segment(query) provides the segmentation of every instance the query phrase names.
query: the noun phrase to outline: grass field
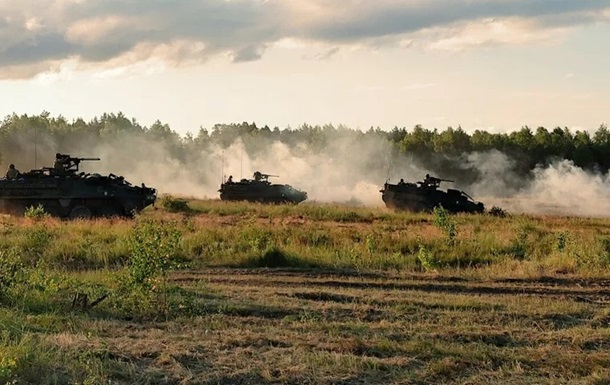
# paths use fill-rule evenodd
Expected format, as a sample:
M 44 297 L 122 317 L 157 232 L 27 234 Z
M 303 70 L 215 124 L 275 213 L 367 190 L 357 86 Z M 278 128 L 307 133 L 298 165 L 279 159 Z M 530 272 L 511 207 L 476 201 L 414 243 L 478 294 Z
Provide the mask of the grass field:
M 604 384 L 610 382 L 610 273 L 610 220 L 561 217 L 461 215 L 394 213 L 387 210 L 330 205 L 269 206 L 211 201 L 189 201 L 187 206 L 168 201 L 132 220 L 60 221 L 49 218 L 0 217 L 0 383 L 65 384 L 239 384 L 284 383 L 338 384 L 400 383 L 405 384 L 565 383 Z M 78 302 L 86 294 L 88 304 Z

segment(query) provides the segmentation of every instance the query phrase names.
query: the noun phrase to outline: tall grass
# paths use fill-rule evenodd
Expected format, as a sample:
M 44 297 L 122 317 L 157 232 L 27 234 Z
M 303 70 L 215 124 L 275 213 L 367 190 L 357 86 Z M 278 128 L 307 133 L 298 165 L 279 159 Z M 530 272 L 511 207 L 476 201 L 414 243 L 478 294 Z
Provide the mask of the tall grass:
M 396 291 L 373 287 L 377 279 L 365 274 L 352 274 L 323 281 L 305 271 L 290 284 L 311 281 L 302 287 L 276 289 L 272 275 L 267 276 L 269 288 L 259 288 L 260 275 L 252 274 L 240 287 L 231 270 L 210 290 L 213 281 L 201 278 L 180 286 L 167 278 L 170 268 L 213 266 L 234 267 L 375 270 L 459 275 L 504 276 L 571 274 L 582 276 L 605 275 L 610 263 L 610 220 L 554 217 L 464 215 L 397 213 L 380 208 L 361 208 L 332 205 L 266 205 L 209 201 L 188 201 L 189 210 L 148 209 L 134 220 L 104 219 L 89 221 L 62 221 L 44 216 L 35 218 L 0 217 L 0 383 L 104 383 L 124 378 L 126 383 L 165 383 L 173 380 L 154 371 L 142 374 L 142 368 L 165 368 L 179 378 L 190 378 L 188 363 L 204 362 L 201 371 L 208 371 L 210 363 L 201 359 L 201 351 L 214 351 L 212 346 L 235 355 L 214 365 L 225 373 L 228 362 L 252 366 L 250 351 L 281 350 L 282 361 L 276 367 L 289 372 L 291 359 L 309 376 L 315 368 L 319 380 L 341 370 L 386 379 L 388 363 L 397 362 L 394 376 L 405 374 L 404 364 L 419 360 L 429 366 L 419 370 L 427 383 L 448 382 L 472 368 L 498 371 L 497 362 L 514 364 L 524 356 L 545 371 L 554 365 L 538 358 L 547 355 L 547 347 L 568 346 L 585 333 L 601 333 L 590 341 L 605 345 L 604 328 L 576 326 L 585 319 L 607 326 L 608 314 L 595 304 L 578 303 L 570 299 L 556 303 L 544 298 L 515 295 L 498 304 L 497 299 L 449 294 Z M 501 344 L 512 343 L 514 333 L 540 335 L 527 346 L 510 346 L 500 355 Z M 70 304 L 77 293 L 91 299 L 108 298 L 97 307 L 76 308 Z M 602 351 L 599 364 L 577 363 L 587 373 L 608 365 Z M 558 366 L 570 375 L 578 370 L 568 369 L 575 355 L 566 354 Z M 575 322 L 571 330 L 559 325 L 552 340 L 552 322 Z M 173 356 L 164 356 L 167 344 L 174 344 Z M 123 350 L 135 347 L 130 355 L 123 357 Z M 180 272 L 186 279 L 197 272 Z M 233 368 L 233 374 L 243 372 L 243 368 Z M 290 271 L 281 279 L 292 279 Z M 286 362 L 286 352 L 293 354 Z
M 182 236 L 176 250 L 177 256 L 192 266 L 251 266 L 271 251 L 287 256 L 285 263 L 290 266 L 316 266 L 346 269 L 372 269 L 410 271 L 427 270 L 422 264 L 422 249 L 434 264 L 435 271 L 501 267 L 510 265 L 536 266 L 541 274 L 564 273 L 597 274 L 610 264 L 610 220 L 517 215 L 504 218 L 484 215 L 458 215 L 394 212 L 381 208 L 361 208 L 336 205 L 269 205 L 212 201 L 189 201 L 190 214 L 168 212 L 162 209 L 148 210 L 141 215 L 147 220 L 156 221 L 170 219 Z M 124 265 L 130 254 L 129 238 L 138 220 L 104 219 L 89 221 L 64 221 L 48 218 L 32 221 L 23 218 L 3 217 L 0 221 L 0 251 L 11 250 L 23 256 L 28 263 L 43 261 L 49 265 L 64 269 L 118 268 Z

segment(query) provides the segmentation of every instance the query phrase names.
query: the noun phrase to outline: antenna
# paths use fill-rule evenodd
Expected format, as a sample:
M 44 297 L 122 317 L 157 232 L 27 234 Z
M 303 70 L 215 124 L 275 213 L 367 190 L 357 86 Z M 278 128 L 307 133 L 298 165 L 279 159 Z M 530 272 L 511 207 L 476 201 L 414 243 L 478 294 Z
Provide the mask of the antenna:
M 221 177 L 221 184 L 224 184 L 224 150 L 222 150 L 221 155 L 222 164 Z
M 34 169 L 38 168 L 37 167 L 37 125 L 35 125 L 34 128 L 34 140 L 35 144 L 34 149 Z
M 392 163 L 392 159 L 393 159 L 391 150 L 390 152 L 389 150 L 388 154 L 387 171 L 386 183 L 387 182 L 389 182 L 390 178 L 390 174 Z
M 243 147 L 241 147 L 240 156 L 240 181 L 243 177 Z

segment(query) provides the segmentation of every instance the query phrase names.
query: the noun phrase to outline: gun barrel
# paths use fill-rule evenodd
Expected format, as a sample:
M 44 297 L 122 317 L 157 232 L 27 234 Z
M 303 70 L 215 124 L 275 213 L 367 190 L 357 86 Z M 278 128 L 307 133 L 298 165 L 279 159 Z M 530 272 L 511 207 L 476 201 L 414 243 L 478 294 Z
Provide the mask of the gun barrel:
M 80 158 L 73 158 L 71 159 L 82 161 L 97 161 L 101 160 L 100 158 L 84 157 Z
M 454 180 L 444 179 L 438 179 L 441 181 L 449 182 L 454 183 Z
M 280 177 L 277 175 L 265 174 L 261 174 L 265 177 Z

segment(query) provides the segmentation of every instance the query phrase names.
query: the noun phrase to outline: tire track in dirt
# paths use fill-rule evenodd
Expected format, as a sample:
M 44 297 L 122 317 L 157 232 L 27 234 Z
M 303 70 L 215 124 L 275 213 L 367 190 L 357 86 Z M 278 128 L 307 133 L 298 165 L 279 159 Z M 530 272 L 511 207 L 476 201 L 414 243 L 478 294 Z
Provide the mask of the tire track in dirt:
M 572 299 L 576 301 L 605 303 L 610 301 L 610 281 L 546 277 L 530 279 L 469 280 L 457 277 L 404 276 L 400 278 L 379 273 L 356 274 L 352 273 L 343 274 L 332 271 L 296 270 L 269 269 L 257 270 L 206 269 L 198 271 L 180 272 L 173 277 L 173 281 L 184 283 L 202 281 L 213 284 L 220 284 L 240 286 L 327 289 L 344 289 L 390 291 L 416 291 L 430 293 L 493 296 L 497 295 L 528 296 Z

